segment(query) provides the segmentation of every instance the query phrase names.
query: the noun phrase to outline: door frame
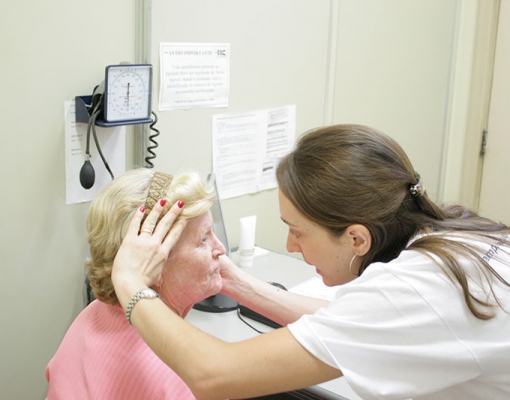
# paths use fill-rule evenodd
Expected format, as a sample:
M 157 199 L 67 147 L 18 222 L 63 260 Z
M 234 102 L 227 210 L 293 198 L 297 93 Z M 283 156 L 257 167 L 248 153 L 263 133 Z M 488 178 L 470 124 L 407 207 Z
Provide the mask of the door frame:
M 453 62 L 454 74 L 450 88 L 452 94 L 449 106 L 448 133 L 447 144 L 445 148 L 443 172 L 440 199 L 447 202 L 459 203 L 478 211 L 479 204 L 483 165 L 483 158 L 481 151 L 483 132 L 487 129 L 493 74 L 500 4 L 500 0 L 482 0 L 472 1 L 462 0 L 459 9 L 459 27 L 457 32 L 458 38 Z

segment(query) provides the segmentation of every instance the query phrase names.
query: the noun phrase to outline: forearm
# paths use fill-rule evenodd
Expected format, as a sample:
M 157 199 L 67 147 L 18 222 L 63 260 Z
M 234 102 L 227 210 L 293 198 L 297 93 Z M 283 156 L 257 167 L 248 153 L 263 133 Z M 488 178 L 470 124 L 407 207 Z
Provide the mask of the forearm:
M 174 313 L 159 300 L 141 300 L 134 309 L 132 316 L 132 323 L 149 347 L 173 370 L 181 377 L 198 399 L 204 398 L 204 394 L 211 389 L 211 380 L 214 379 L 216 373 L 221 373 L 222 360 L 226 353 L 225 348 L 226 343 L 204 333 Z M 220 393 L 217 398 L 224 398 Z M 210 399 L 216 396 L 205 396 Z
M 221 291 L 238 302 L 284 326 L 299 319 L 304 314 L 311 314 L 315 312 L 320 308 L 328 305 L 328 301 L 303 296 L 283 290 L 258 279 L 245 271 L 239 270 L 236 274 L 235 278 L 229 280 Z
M 310 354 L 293 338 L 288 329 L 284 328 L 239 343 L 226 343 L 201 331 L 176 315 L 159 300 L 144 300 L 138 303 L 134 309 L 132 318 L 133 324 L 142 337 L 158 356 L 182 378 L 197 398 L 211 400 L 233 398 L 246 398 L 298 389 L 341 376 L 341 372 L 324 364 Z
M 341 372 L 324 364 L 310 354 L 297 342 L 285 327 L 243 342 L 227 343 L 201 331 L 174 313 L 160 299 L 142 299 L 135 306 L 131 315 L 131 322 L 144 340 L 160 358 L 182 378 L 198 399 L 248 398 L 269 393 L 276 393 L 308 386 L 340 376 Z M 117 295 L 124 309 L 137 291 L 144 288 L 142 283 L 129 277 L 125 279 L 119 278 L 116 283 Z
M 224 347 L 226 343 L 201 331 L 176 314 L 159 299 L 141 299 L 135 305 L 131 314 L 131 322 L 142 338 L 157 355 L 173 370 L 179 375 L 192 391 L 197 398 L 202 398 L 203 388 L 215 375 L 221 365 L 220 361 L 225 355 Z M 147 288 L 140 281 L 130 276 L 116 276 L 116 293 L 120 303 L 124 310 L 135 293 L 142 289 Z M 204 360 L 213 360 L 212 364 Z

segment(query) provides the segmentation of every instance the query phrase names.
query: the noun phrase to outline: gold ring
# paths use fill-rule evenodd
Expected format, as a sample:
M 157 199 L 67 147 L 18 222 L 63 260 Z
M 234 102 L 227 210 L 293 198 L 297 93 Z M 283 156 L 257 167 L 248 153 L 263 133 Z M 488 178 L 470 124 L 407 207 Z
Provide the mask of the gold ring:
M 142 228 L 141 233 L 147 233 L 152 236 L 153 231 L 149 229 L 143 229 Z

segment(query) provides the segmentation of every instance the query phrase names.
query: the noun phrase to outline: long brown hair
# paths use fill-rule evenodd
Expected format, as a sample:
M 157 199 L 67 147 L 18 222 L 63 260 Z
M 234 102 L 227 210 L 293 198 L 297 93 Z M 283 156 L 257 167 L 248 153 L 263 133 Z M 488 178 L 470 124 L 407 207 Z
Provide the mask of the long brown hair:
M 485 298 L 475 297 L 469 290 L 467 275 L 458 259 L 459 255 L 466 257 L 482 268 L 488 284 L 488 290 L 497 304 L 501 305 L 492 291 L 491 275 L 510 286 L 478 253 L 462 243 L 448 238 L 445 234 L 460 231 L 485 237 L 492 243 L 508 244 L 509 226 L 479 216 L 465 207 L 458 205 L 436 205 L 425 192 L 413 190 L 422 182 L 403 149 L 387 135 L 370 127 L 359 125 L 334 125 L 309 131 L 301 137 L 295 150 L 282 159 L 277 169 L 277 178 L 280 190 L 303 215 L 324 228 L 334 237 L 339 237 L 350 224 L 361 224 L 369 229 L 372 239 L 371 250 L 363 257 L 360 274 L 374 262 L 388 262 L 396 258 L 406 247 L 421 252 L 434 259 L 431 255 L 439 257 L 443 265 L 439 264 L 451 279 L 457 280 L 462 288 L 466 303 L 473 314 L 479 319 L 489 319 L 494 315 L 489 308 L 495 304 Z M 436 232 L 436 234 L 422 236 L 408 246 L 409 241 L 418 234 Z

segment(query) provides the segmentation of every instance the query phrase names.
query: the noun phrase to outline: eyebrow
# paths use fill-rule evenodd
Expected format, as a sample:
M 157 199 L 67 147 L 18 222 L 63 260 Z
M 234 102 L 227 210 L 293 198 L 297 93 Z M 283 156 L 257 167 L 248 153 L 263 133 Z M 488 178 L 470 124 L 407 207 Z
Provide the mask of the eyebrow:
M 286 221 L 284 218 L 280 217 L 280 218 L 283 222 L 289 226 L 296 227 L 298 226 L 293 224 L 292 224 Z

